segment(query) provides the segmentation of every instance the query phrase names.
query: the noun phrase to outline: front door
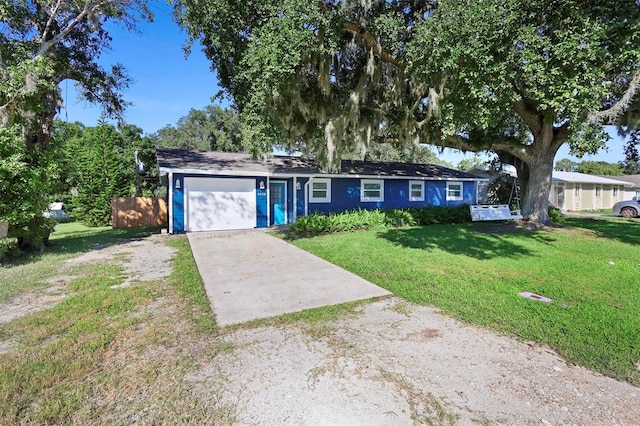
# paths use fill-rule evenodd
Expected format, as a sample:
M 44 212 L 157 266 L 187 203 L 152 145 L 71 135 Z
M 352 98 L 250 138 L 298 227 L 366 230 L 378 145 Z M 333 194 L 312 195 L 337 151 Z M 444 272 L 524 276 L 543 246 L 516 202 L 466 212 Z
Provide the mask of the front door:
M 270 197 L 270 210 L 271 224 L 275 225 L 286 224 L 286 182 L 271 181 L 269 185 Z

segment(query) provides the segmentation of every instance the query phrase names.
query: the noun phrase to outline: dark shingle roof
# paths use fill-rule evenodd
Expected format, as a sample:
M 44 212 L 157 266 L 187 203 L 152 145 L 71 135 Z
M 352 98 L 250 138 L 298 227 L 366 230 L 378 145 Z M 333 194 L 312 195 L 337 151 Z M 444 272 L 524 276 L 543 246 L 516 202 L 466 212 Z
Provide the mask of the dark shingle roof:
M 343 160 L 341 164 L 341 169 L 340 173 L 346 175 L 353 174 L 357 175 L 388 176 L 400 176 L 430 178 L 457 179 L 478 179 L 477 176 L 456 170 L 440 166 L 429 164 L 403 163 L 397 162 L 379 162 L 361 161 Z
M 215 152 L 199 152 L 181 149 L 170 149 L 158 148 L 156 152 L 159 169 L 169 169 L 194 170 L 219 174 L 226 172 L 283 173 L 312 174 L 323 173 L 321 169 L 315 162 L 299 157 L 272 157 L 265 161 L 255 160 L 249 154 L 241 153 Z
M 306 175 L 329 174 L 325 171 L 313 160 L 292 156 L 271 156 L 264 161 L 252 159 L 249 154 L 239 153 L 213 152 L 199 152 L 180 149 L 171 149 L 157 148 L 157 156 L 158 164 L 161 170 L 186 171 L 194 171 L 217 174 L 245 172 L 249 173 L 292 174 Z M 398 176 L 440 179 L 462 179 L 469 180 L 482 179 L 475 175 L 435 165 L 392 162 L 378 162 L 343 160 L 338 174 L 343 175 L 376 176 Z

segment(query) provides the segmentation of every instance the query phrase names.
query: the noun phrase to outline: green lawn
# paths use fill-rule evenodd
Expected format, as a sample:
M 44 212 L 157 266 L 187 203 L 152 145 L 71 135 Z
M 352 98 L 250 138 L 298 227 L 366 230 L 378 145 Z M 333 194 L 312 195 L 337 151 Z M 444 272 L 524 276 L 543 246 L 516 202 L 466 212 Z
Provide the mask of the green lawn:
M 290 239 L 292 243 L 369 280 L 412 302 L 439 307 L 446 313 L 462 320 L 526 339 L 551 345 L 569 360 L 613 377 L 640 385 L 639 363 L 640 359 L 640 222 L 624 220 L 597 220 L 570 218 L 564 228 L 550 231 L 524 232 L 496 232 L 504 225 L 484 223 L 389 229 Z M 529 291 L 554 299 L 552 304 L 529 300 L 518 295 L 522 291 Z

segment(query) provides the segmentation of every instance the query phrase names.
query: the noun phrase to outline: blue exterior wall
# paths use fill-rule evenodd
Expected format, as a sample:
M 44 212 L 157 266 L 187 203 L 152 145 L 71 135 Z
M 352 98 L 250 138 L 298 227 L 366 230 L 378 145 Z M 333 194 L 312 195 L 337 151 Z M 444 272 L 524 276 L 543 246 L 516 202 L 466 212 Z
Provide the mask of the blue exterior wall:
M 173 182 L 169 183 L 173 190 L 173 233 L 185 233 L 184 202 L 184 176 L 180 174 L 173 174 Z
M 256 179 L 256 210 L 257 214 L 256 223 L 256 227 L 261 228 L 269 226 L 268 221 L 268 210 L 269 212 L 268 203 L 267 190 L 268 186 L 266 177 L 261 177 Z M 260 184 L 263 181 L 265 189 L 260 189 Z
M 309 213 L 317 212 L 322 213 L 338 212 L 360 208 L 365 209 L 373 209 L 378 208 L 385 209 L 430 206 L 450 206 L 476 203 L 476 182 L 463 182 L 463 200 L 457 201 L 446 201 L 446 181 L 424 181 L 424 187 L 425 197 L 424 201 L 409 201 L 409 180 L 393 179 L 384 180 L 384 201 L 378 202 L 364 202 L 360 201 L 361 178 L 333 178 L 331 182 L 331 203 L 309 203 L 308 208 Z
M 384 202 L 360 202 L 361 178 L 331 178 L 331 203 L 308 203 L 308 212 L 330 213 L 360 208 L 365 209 L 371 209 L 380 208 L 384 209 L 412 207 L 476 204 L 476 182 L 463 182 L 463 200 L 457 201 L 446 201 L 446 181 L 424 181 L 425 201 L 409 201 L 409 179 L 392 179 L 384 180 Z M 213 178 L 250 178 L 256 180 L 256 227 L 268 227 L 273 219 L 268 217 L 269 206 L 267 193 L 268 183 L 266 177 L 248 176 L 210 176 L 194 174 L 183 174 L 173 173 L 173 182 L 169 182 L 169 186 L 173 193 L 173 233 L 185 233 L 185 218 L 184 177 Z M 287 222 L 292 223 L 294 217 L 305 216 L 305 186 L 309 178 L 297 178 L 301 189 L 296 189 L 292 178 L 276 179 L 273 181 L 286 181 L 287 207 Z M 264 189 L 260 189 L 260 182 L 264 182 Z M 296 202 L 294 205 L 294 191 L 296 196 Z

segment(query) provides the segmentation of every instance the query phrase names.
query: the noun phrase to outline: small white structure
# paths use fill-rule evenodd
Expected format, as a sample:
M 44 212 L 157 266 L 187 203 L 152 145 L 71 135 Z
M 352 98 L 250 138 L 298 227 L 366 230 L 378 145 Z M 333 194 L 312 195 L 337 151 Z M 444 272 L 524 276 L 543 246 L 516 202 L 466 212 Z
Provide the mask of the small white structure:
M 520 210 L 516 210 L 512 211 L 508 205 L 504 204 L 505 205 L 469 205 L 472 221 L 481 221 L 504 220 L 518 220 L 523 218 Z

